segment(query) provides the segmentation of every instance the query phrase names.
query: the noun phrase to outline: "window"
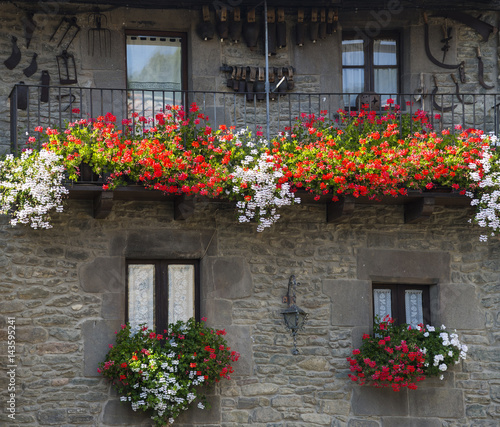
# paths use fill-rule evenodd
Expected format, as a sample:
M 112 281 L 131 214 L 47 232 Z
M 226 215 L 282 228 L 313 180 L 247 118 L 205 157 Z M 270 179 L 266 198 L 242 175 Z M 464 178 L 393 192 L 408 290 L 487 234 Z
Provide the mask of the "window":
M 127 319 L 130 323 L 133 330 L 137 330 L 142 323 L 161 332 L 170 323 L 174 323 L 180 320 L 185 321 L 194 316 L 199 321 L 199 272 L 198 261 L 160 261 L 128 260 L 127 265 Z
M 186 35 L 182 33 L 165 32 L 159 33 L 148 31 L 126 31 L 127 81 L 129 109 L 134 112 L 146 115 L 152 115 L 156 112 L 162 110 L 166 104 L 180 104 L 183 96 L 177 91 L 186 90 Z
M 430 305 L 429 286 L 421 285 L 378 284 L 373 284 L 373 300 L 374 316 L 378 316 L 381 320 L 384 316 L 389 315 L 394 318 L 397 324 L 406 323 L 415 328 L 419 323 L 430 324 Z
M 377 38 L 361 39 L 347 33 L 342 42 L 342 70 L 343 94 L 358 94 L 364 92 L 376 92 L 382 95 L 381 100 L 382 106 L 391 95 L 396 95 L 399 91 L 399 38 L 397 34 L 391 33 L 382 33 Z M 356 96 L 345 96 L 345 106 L 350 107 L 356 107 Z

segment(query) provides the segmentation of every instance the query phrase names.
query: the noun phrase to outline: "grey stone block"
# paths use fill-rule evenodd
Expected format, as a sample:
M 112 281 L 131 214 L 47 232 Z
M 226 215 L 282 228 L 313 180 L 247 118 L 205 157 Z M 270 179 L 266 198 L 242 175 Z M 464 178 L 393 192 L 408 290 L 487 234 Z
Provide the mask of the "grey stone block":
M 130 403 L 117 400 L 109 400 L 106 404 L 103 411 L 103 422 L 105 425 L 116 426 L 122 426 L 139 425 L 150 426 L 152 423 L 147 413 L 143 412 L 134 412 L 131 408 Z
M 353 387 L 353 392 L 351 400 L 352 410 L 355 415 L 404 416 L 408 415 L 408 394 L 407 390 L 403 390 L 397 393 L 389 389 L 379 389 L 363 386 Z
M 323 292 L 331 298 L 332 304 L 332 314 L 331 312 L 332 325 L 339 326 L 362 326 L 369 325 L 372 311 L 371 306 L 371 288 L 370 281 L 341 279 L 339 280 L 329 280 L 327 279 L 323 281 Z
M 357 263 L 358 279 L 365 280 L 395 282 L 395 281 L 418 284 L 431 284 L 441 282 L 448 282 L 450 277 L 450 257 L 449 253 L 435 252 L 405 251 L 373 249 L 359 249 L 357 257 Z
M 438 315 L 441 322 L 449 328 L 456 329 L 483 329 L 485 326 L 485 321 L 486 317 L 482 308 L 474 286 L 466 284 L 443 284 L 438 286 L 439 302 Z
M 39 422 L 43 425 L 59 425 L 67 420 L 67 413 L 66 409 L 47 409 L 49 410 L 40 411 L 38 415 Z
M 213 299 L 211 300 L 206 300 L 202 301 L 202 312 L 205 317 L 207 317 L 209 322 L 214 324 L 223 325 L 232 325 L 232 301 Z
M 379 423 L 375 421 L 364 420 L 356 419 L 350 419 L 348 423 L 348 427 L 380 427 Z
M 146 258 L 181 259 L 194 259 L 201 258 L 203 254 L 210 255 L 216 254 L 217 238 L 214 234 L 213 230 L 203 231 L 179 230 L 151 229 L 146 232 L 130 232 L 125 238 L 121 235 L 114 238 L 111 244 L 111 254 L 123 256 L 127 258 L 133 258 L 142 259 Z
M 420 388 L 413 391 L 409 401 L 410 415 L 413 417 L 430 417 L 453 418 L 459 418 L 464 416 L 464 400 L 463 391 L 456 389 L 434 388 Z
M 182 412 L 176 420 L 175 424 L 199 425 L 216 424 L 220 423 L 221 419 L 220 396 L 207 396 L 207 401 L 210 406 L 210 409 L 199 409 L 195 403 L 190 406 L 188 410 Z
M 251 329 L 246 326 L 229 326 L 225 328 L 227 333 L 226 338 L 231 349 L 238 352 L 243 356 L 238 361 L 233 363 L 233 365 L 235 372 L 234 376 L 239 376 L 252 375 L 254 367 L 252 342 Z
M 104 319 L 114 319 L 124 321 L 125 317 L 125 293 L 103 293 L 102 298 L 101 317 Z
M 216 297 L 228 299 L 240 299 L 251 295 L 253 287 L 252 276 L 246 259 L 242 257 L 229 257 L 225 258 L 216 258 L 213 262 L 212 269 L 214 285 L 214 289 Z
M 108 292 L 124 292 L 125 288 L 125 261 L 123 257 L 100 257 L 82 266 L 79 271 L 80 285 L 83 290 L 87 292 L 99 292 L 103 293 Z
M 104 320 L 100 321 L 90 320 L 82 323 L 82 331 L 84 347 L 84 376 L 99 376 L 97 371 L 99 362 L 103 362 L 106 355 L 109 350 L 109 344 L 114 344 L 115 340 L 115 334 L 114 332 L 120 328 L 120 321 L 114 320 Z
M 394 417 L 384 417 L 382 420 L 382 426 L 385 427 L 441 427 L 442 423 L 440 420 L 431 418 L 418 418 L 410 417 L 412 418 Z

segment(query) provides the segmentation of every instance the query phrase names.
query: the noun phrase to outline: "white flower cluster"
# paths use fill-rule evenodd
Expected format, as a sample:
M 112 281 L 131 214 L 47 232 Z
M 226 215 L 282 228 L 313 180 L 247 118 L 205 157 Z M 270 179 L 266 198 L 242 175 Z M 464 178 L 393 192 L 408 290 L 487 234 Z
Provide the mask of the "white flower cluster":
M 492 154 L 489 146 L 485 146 L 482 153 L 481 164 L 483 171 L 483 175 L 481 176 L 475 164 L 470 165 L 471 168 L 470 175 L 473 180 L 478 183 L 479 188 L 483 190 L 479 198 L 475 198 L 475 195 L 471 192 L 465 193 L 472 198 L 471 203 L 472 206 L 477 206 L 475 217 L 475 221 L 482 227 L 486 227 L 490 228 L 492 237 L 499 231 L 500 225 L 499 215 L 500 211 L 500 160 L 492 161 Z M 491 145 L 497 145 L 497 137 L 493 134 L 488 135 L 482 135 L 483 139 L 488 138 Z M 487 241 L 488 237 L 486 234 L 480 236 L 480 241 Z
M 247 142 L 246 146 L 250 148 L 250 154 L 245 157 L 241 164 L 236 167 L 233 176 L 233 181 L 236 183 L 228 193 L 242 198 L 246 195 L 249 200 L 245 199 L 237 202 L 237 206 L 239 215 L 239 223 L 248 222 L 255 218 L 258 222 L 257 231 L 261 232 L 266 228 L 270 227 L 281 217 L 277 212 L 277 208 L 295 203 L 300 203 L 300 199 L 296 197 L 292 191 L 289 183 L 284 183 L 279 186 L 279 179 L 283 177 L 283 172 L 275 163 L 272 156 L 262 153 L 260 155 L 253 142 Z M 259 144 L 267 144 L 264 140 Z
M 155 410 L 160 418 L 167 412 L 173 413 L 187 409 L 189 404 L 193 402 L 197 397 L 194 387 L 204 382 L 204 376 L 198 376 L 196 371 L 190 371 L 189 380 L 182 383 L 178 382 L 175 374 L 179 361 L 176 353 L 172 352 L 164 356 L 166 358 L 160 361 L 150 356 L 148 364 L 142 363 L 136 368 L 132 368 L 133 371 L 141 370 L 141 384 L 137 383 L 132 388 L 141 390 L 138 396 L 121 396 L 120 400 L 126 402 L 130 402 L 131 406 L 134 411 L 141 410 Z M 174 424 L 174 418 L 169 418 L 169 423 Z
M 11 225 L 28 224 L 34 229 L 43 228 L 51 228 L 50 219 L 50 211 L 54 209 L 58 212 L 62 212 L 63 208 L 62 203 L 63 196 L 69 192 L 63 185 L 64 169 L 61 163 L 61 157 L 53 152 L 43 149 L 39 151 L 27 150 L 17 158 L 10 154 L 6 156 L 5 160 L 0 161 L 0 214 L 11 214 Z
M 441 338 L 443 346 L 448 347 L 452 346 L 460 350 L 459 356 L 455 363 L 458 364 L 461 359 L 465 360 L 468 349 L 467 345 L 461 343 L 459 339 L 458 334 L 454 333 L 449 334 L 449 333 L 443 331 L 446 329 L 443 324 L 440 329 L 439 337 Z M 435 354 L 433 360 L 433 366 L 438 367 L 439 370 L 443 372 L 447 370 L 447 365 L 445 362 L 445 356 L 453 357 L 453 350 L 448 350 L 446 354 Z M 434 332 L 435 328 L 427 324 L 426 327 L 427 331 Z M 429 334 L 424 333 L 425 338 L 429 336 Z M 424 355 L 427 351 L 424 347 Z M 441 380 L 444 378 L 441 374 L 440 378 Z

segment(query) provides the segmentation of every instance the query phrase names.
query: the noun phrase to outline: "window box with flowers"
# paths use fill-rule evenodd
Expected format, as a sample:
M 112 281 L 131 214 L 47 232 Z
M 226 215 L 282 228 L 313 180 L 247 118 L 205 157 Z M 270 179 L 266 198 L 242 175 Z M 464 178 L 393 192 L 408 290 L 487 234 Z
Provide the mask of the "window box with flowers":
M 112 113 L 93 119 L 81 119 L 69 124 L 66 129 L 36 129 L 43 147 L 40 152 L 51 151 L 72 182 L 79 180 L 81 164 L 86 163 L 99 175 L 109 174 L 102 190 L 111 190 L 128 182 L 141 183 L 145 188 L 159 191 L 167 195 L 196 195 L 236 202 L 239 222 L 258 221 L 258 232 L 278 221 L 280 207 L 300 202 L 297 191 L 307 191 L 317 200 L 327 198 L 334 202 L 345 196 L 378 200 L 385 197 L 407 196 L 410 191 L 422 191 L 444 186 L 459 194 L 493 193 L 498 186 L 498 179 L 493 187 L 481 185 L 479 181 L 487 167 L 483 153 L 491 140 L 479 130 L 434 131 L 426 112 L 418 111 L 412 115 L 401 112 L 399 106 L 389 103 L 384 115 L 372 111 L 338 112 L 338 119 L 329 119 L 326 111 L 319 116 L 302 114 L 293 126 L 266 141 L 247 130 L 237 130 L 222 125 L 215 131 L 209 124 L 207 118 L 194 103 L 187 112 L 178 106 L 170 106 L 153 118 L 136 116 L 124 120 L 121 129 Z M 2 212 L 15 212 L 17 207 L 22 206 L 25 194 L 12 188 L 11 162 L 0 167 L 0 188 L 9 190 L 2 192 Z M 21 162 L 23 171 L 29 169 L 32 159 L 28 157 Z M 493 165 L 498 155 L 492 151 L 488 161 Z M 42 212 L 44 224 L 48 224 L 50 212 Z
M 350 379 L 357 384 L 383 388 L 390 387 L 397 392 L 404 388 L 417 389 L 417 382 L 422 381 L 429 376 L 439 376 L 440 380 L 444 379 L 443 373 L 451 366 L 458 363 L 466 358 L 467 346 L 461 343 L 456 333 L 449 333 L 444 325 L 439 328 L 421 324 L 414 328 L 406 324 L 396 325 L 391 317 L 387 316 L 375 324 L 373 335 L 364 334 L 361 348 L 353 350 L 352 356 L 347 358 L 350 365 Z
M 208 386 L 223 379 L 229 379 L 233 372 L 232 363 L 238 360 L 239 353 L 230 349 L 224 337 L 227 331 L 211 329 L 205 325 L 205 317 L 199 323 L 192 318 L 185 322 L 179 321 L 174 324 L 169 324 L 168 329 L 158 333 L 145 326 L 135 333 L 131 329 L 130 324 L 122 325 L 122 329 L 117 332 L 116 343 L 111 345 L 104 362 L 100 363 L 99 372 L 110 381 L 119 394 L 122 402 L 129 403 L 134 411 L 144 411 L 149 413 L 157 426 L 171 426 L 181 412 L 188 409 L 193 402 L 198 401 L 197 406 L 203 410 L 207 405 L 205 394 Z

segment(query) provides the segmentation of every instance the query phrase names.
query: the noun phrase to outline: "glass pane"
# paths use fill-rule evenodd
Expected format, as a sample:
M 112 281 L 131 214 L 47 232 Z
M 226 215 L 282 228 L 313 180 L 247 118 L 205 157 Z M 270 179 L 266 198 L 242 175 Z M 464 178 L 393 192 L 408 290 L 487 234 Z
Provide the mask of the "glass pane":
M 131 325 L 131 330 L 135 332 L 138 331 L 141 324 L 145 324 L 150 328 L 154 328 L 154 320 L 155 274 L 155 266 L 152 264 L 130 264 L 128 267 L 128 318 Z
M 374 314 L 376 318 L 377 316 L 381 320 L 387 315 L 392 317 L 391 296 L 391 289 L 374 289 Z
M 180 320 L 186 321 L 195 315 L 195 270 L 193 265 L 168 265 L 168 288 L 169 292 L 168 323 L 174 323 Z
M 375 88 L 375 92 L 382 94 L 381 99 L 382 105 L 385 105 L 388 98 L 394 98 L 397 93 L 398 84 L 397 79 L 397 69 L 393 68 L 389 68 L 385 69 L 375 69 L 374 72 Z
M 137 36 L 127 35 L 127 87 L 129 91 L 129 110 L 146 116 L 150 116 L 164 108 L 165 104 L 173 104 L 174 95 L 172 91 L 178 91 L 182 89 L 182 50 L 180 37 Z M 181 102 L 177 93 L 177 103 Z
M 356 106 L 356 98 L 358 94 L 364 91 L 364 69 L 343 69 L 343 93 L 351 93 L 356 95 L 346 96 L 344 94 L 344 105 L 353 107 Z
M 410 325 L 414 329 L 418 324 L 423 323 L 423 306 L 422 297 L 423 291 L 419 290 L 405 290 L 405 295 L 406 323 Z
M 351 66 L 364 65 L 364 51 L 363 40 L 342 40 L 342 66 Z
M 374 40 L 374 65 L 397 65 L 397 59 L 396 40 Z

